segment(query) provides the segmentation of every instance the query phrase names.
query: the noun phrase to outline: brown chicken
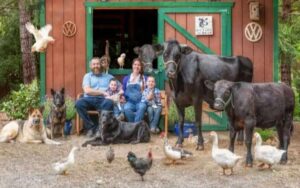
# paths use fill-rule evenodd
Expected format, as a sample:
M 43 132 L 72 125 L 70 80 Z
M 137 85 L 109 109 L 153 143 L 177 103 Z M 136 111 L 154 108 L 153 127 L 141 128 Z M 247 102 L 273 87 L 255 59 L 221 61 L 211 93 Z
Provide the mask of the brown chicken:
M 129 162 L 131 167 L 133 168 L 135 172 L 139 174 L 141 177 L 142 181 L 144 181 L 144 179 L 143 177 L 148 170 L 152 167 L 152 162 L 153 158 L 152 157 L 152 152 L 150 148 L 147 157 L 148 158 L 137 158 L 135 154 L 134 153 L 130 151 L 127 156 Z
M 115 154 L 113 148 L 110 146 L 108 151 L 106 152 L 106 156 L 108 163 L 110 163 L 114 160 L 115 156 Z

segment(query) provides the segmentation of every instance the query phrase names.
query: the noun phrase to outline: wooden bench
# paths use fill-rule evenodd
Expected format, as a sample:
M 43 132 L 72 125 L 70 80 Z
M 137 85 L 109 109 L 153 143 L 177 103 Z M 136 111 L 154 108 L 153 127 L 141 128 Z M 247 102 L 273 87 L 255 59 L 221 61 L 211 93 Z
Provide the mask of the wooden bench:
M 163 90 L 159 93 L 161 93 L 161 97 L 162 109 L 161 115 L 164 116 L 164 128 L 165 134 L 167 137 L 168 125 L 168 109 L 167 100 L 167 96 L 164 90 Z M 79 116 L 77 112 L 76 117 L 76 131 L 78 136 L 80 133 L 80 128 L 81 128 L 83 124 L 83 121 Z M 89 113 L 87 114 L 92 115 L 99 115 L 98 111 L 94 110 L 92 110 L 87 112 Z M 77 95 L 77 100 L 81 98 L 84 95 L 81 93 Z

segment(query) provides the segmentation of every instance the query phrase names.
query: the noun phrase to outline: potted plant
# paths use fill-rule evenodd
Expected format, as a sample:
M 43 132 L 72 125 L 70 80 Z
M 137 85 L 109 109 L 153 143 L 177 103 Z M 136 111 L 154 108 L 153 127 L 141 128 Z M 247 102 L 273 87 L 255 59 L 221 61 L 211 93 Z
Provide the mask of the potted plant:
M 192 106 L 185 109 L 185 115 L 184 130 L 183 135 L 184 133 L 184 137 L 188 137 L 190 133 L 194 133 L 193 134 L 196 132 L 195 121 L 195 115 L 193 107 Z M 178 135 L 179 124 L 178 123 L 178 115 L 176 107 L 174 102 L 172 101 L 170 106 L 168 115 L 169 123 L 170 125 L 174 125 L 173 129 L 175 133 L 176 134 Z
M 72 121 L 74 118 L 76 114 L 75 103 L 74 99 L 68 96 L 65 97 L 66 113 L 66 122 L 64 127 L 64 131 L 65 135 L 69 135 L 71 131 L 72 127 Z M 44 108 L 43 117 L 45 122 L 46 124 L 46 122 L 51 110 L 52 100 L 52 98 L 46 98 L 46 99 L 44 103 Z

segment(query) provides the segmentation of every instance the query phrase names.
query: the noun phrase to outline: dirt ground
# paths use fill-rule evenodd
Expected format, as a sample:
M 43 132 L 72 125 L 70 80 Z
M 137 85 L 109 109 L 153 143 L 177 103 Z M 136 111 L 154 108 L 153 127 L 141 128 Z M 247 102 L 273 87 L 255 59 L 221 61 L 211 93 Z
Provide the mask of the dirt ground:
M 289 159 L 287 164 L 274 166 L 273 170 L 258 170 L 256 161 L 253 168 L 244 168 L 245 158 L 237 164 L 234 170 L 234 175 L 230 176 L 224 176 L 219 174 L 223 171 L 212 161 L 211 154 L 211 142 L 206 142 L 204 151 L 195 151 L 195 144 L 185 141 L 184 147 L 194 153 L 194 157 L 190 159 L 182 161 L 175 165 L 166 165 L 166 161 L 162 150 L 163 140 L 158 136 L 153 136 L 150 143 L 134 145 L 127 144 L 113 145 L 116 155 L 116 159 L 109 165 L 105 158 L 105 154 L 108 148 L 107 146 L 81 148 L 76 154 L 76 164 L 69 170 L 67 175 L 56 175 L 52 169 L 51 164 L 67 156 L 73 145 L 81 145 L 87 138 L 84 136 L 79 136 L 74 135 L 67 139 L 57 139 L 63 143 L 59 146 L 39 144 L 0 143 L 0 164 L 1 168 L 0 177 L 0 187 L 64 187 L 120 187 L 124 188 L 129 187 L 187 187 L 191 188 L 208 187 L 221 187 L 266 188 L 285 187 L 300 188 L 300 182 L 299 178 L 300 172 L 300 123 L 295 123 L 295 130 L 288 153 Z M 141 157 L 146 156 L 149 146 L 152 147 L 154 158 L 153 166 L 144 177 L 145 181 L 141 181 L 139 176 L 130 167 L 126 158 L 128 151 L 132 151 Z M 218 132 L 220 147 L 228 147 L 228 132 Z M 246 152 L 246 146 L 236 145 L 235 153 L 245 156 Z M 176 139 L 175 135 L 169 135 L 170 143 L 175 143 Z M 208 140 L 208 132 L 204 132 L 204 140 Z

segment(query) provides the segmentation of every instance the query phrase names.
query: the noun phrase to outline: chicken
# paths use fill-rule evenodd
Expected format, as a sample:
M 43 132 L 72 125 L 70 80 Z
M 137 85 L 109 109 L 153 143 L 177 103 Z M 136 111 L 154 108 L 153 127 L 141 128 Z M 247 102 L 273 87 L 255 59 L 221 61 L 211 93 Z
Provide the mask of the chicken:
M 147 157 L 148 158 L 137 158 L 135 154 L 134 153 L 130 151 L 127 156 L 129 162 L 131 167 L 133 168 L 135 172 L 139 174 L 141 177 L 142 181 L 144 181 L 144 179 L 143 177 L 148 170 L 152 167 L 152 160 L 153 162 L 152 152 L 150 148 Z
M 168 144 L 168 142 L 167 138 L 164 138 L 164 152 L 167 158 L 172 160 L 173 165 L 176 161 L 177 160 L 187 158 L 192 156 L 193 154 L 190 152 L 181 148 L 177 148 L 173 147 L 172 146 Z
M 29 22 L 28 21 L 25 25 L 26 29 L 32 34 L 33 34 L 36 41 L 33 46 L 32 45 L 31 52 L 37 51 L 35 52 L 44 52 L 46 49 L 49 42 L 54 42 L 54 38 L 50 36 L 49 35 L 50 30 L 51 32 L 52 26 L 49 24 L 47 24 L 47 25 L 43 27 L 39 30 L 35 27 Z
M 213 145 L 212 146 L 212 157 L 215 162 L 220 166 L 222 167 L 223 171 L 223 175 L 226 175 L 225 170 L 227 169 L 231 169 L 231 176 L 233 173 L 233 168 L 242 157 L 235 154 L 230 151 L 231 150 L 225 149 L 219 149 L 218 146 L 218 137 L 216 132 L 212 131 L 210 134 L 210 135 L 212 138 Z
M 67 170 L 75 163 L 75 151 L 80 149 L 78 147 L 74 146 L 71 150 L 67 158 L 63 159 L 62 160 L 57 162 L 53 164 L 52 165 L 52 166 L 56 173 L 61 175 L 65 175 Z
M 125 63 L 125 60 L 126 54 L 124 53 L 123 52 L 117 60 L 119 65 L 122 70 Z
M 110 163 L 114 160 L 115 156 L 115 154 L 113 148 L 110 146 L 108 151 L 106 153 L 106 157 L 108 162 Z
M 259 165 L 259 167 L 263 167 L 266 163 L 267 164 L 269 169 L 273 166 L 272 165 L 279 163 L 282 157 L 282 155 L 287 151 L 278 149 L 276 147 L 267 145 L 262 145 L 262 140 L 260 134 L 256 132 L 254 135 L 256 142 L 254 149 L 255 154 L 254 155 L 255 160 L 262 162 L 263 163 Z

